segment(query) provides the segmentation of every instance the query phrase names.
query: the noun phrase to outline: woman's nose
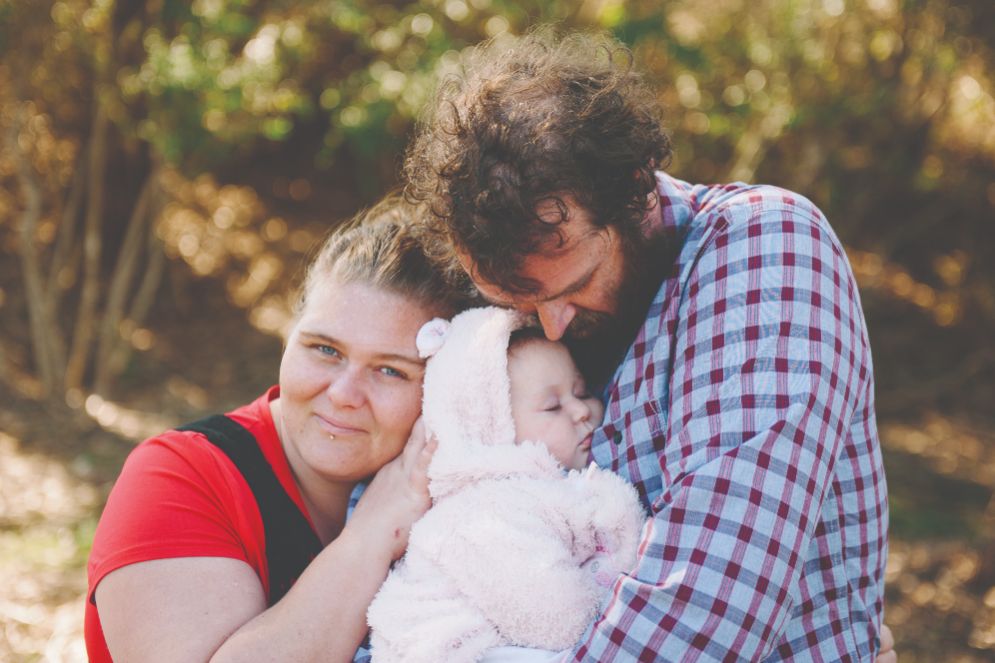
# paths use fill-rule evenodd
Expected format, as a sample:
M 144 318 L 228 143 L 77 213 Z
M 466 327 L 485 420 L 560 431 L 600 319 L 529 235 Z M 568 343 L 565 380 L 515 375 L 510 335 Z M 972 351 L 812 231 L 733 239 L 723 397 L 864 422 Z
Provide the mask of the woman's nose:
M 344 407 L 359 407 L 365 399 L 365 394 L 362 377 L 357 370 L 346 368 L 332 376 L 326 390 L 328 397 L 334 404 Z

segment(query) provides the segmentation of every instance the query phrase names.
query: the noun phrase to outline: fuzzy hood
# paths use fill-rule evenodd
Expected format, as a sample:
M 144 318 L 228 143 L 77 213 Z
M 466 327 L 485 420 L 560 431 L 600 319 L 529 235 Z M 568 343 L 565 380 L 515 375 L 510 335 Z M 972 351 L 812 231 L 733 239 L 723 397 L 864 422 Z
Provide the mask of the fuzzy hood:
M 423 418 L 428 433 L 437 439 L 439 445 L 428 468 L 429 490 L 434 500 L 482 479 L 516 476 L 555 476 L 562 473 L 562 468 L 543 445 L 530 443 L 515 445 L 515 433 L 512 419 L 508 370 L 508 344 L 511 333 L 525 324 L 526 317 L 514 311 L 496 307 L 465 310 L 450 321 L 435 319 L 423 326 L 418 335 L 417 346 L 422 357 L 429 357 L 424 377 Z

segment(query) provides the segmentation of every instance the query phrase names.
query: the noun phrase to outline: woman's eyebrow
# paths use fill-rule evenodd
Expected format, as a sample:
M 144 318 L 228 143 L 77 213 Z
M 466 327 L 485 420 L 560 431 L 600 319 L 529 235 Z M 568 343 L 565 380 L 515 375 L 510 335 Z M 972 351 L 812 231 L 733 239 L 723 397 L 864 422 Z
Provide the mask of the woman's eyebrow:
M 404 354 L 390 353 L 380 353 L 373 356 L 379 360 L 392 361 L 397 361 L 424 368 L 426 360 Z
M 301 329 L 299 333 L 300 336 L 306 337 L 310 340 L 319 340 L 331 344 L 340 344 L 340 341 L 324 333 L 315 331 L 309 331 L 305 329 Z

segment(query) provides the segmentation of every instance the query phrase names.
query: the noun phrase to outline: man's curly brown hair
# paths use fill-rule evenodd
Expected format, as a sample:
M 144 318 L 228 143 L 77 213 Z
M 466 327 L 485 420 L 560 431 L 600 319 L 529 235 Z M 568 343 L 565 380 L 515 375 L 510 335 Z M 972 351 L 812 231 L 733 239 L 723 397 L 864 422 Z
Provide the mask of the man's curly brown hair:
M 632 53 L 608 36 L 577 33 L 559 37 L 552 28 L 542 28 L 521 37 L 498 38 L 481 44 L 464 55 L 460 74 L 442 81 L 404 160 L 408 199 L 426 203 L 446 247 L 457 246 L 473 259 L 478 276 L 512 293 L 534 293 L 539 285 L 517 274 L 525 257 L 537 251 L 566 218 L 562 196 L 567 194 L 590 213 L 597 227 L 614 226 L 624 238 L 632 239 L 651 204 L 648 197 L 655 188 L 654 170 L 668 165 L 672 146 L 660 123 L 660 103 L 632 67 Z M 537 219 L 536 203 L 552 198 L 560 212 L 559 222 Z

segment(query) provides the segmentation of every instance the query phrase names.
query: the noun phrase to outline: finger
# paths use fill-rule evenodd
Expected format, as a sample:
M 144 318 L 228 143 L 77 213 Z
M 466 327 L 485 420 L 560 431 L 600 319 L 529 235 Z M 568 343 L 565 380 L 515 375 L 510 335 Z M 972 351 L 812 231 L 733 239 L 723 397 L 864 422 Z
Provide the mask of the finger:
M 896 651 L 892 650 L 881 654 L 875 659 L 875 663 L 896 663 L 898 662 Z
M 415 474 L 426 475 L 427 471 L 438 445 L 437 439 L 433 436 L 427 438 L 420 451 L 413 466 L 413 470 Z
M 423 420 L 419 417 L 414 424 L 402 454 L 405 466 L 417 462 L 419 455 L 426 445 L 426 437 Z
M 886 624 L 882 624 L 881 630 L 879 634 L 882 652 L 887 652 L 894 649 L 895 643 L 893 635 L 890 629 Z

